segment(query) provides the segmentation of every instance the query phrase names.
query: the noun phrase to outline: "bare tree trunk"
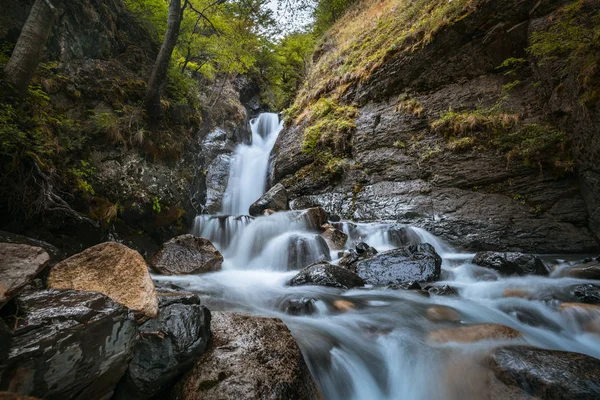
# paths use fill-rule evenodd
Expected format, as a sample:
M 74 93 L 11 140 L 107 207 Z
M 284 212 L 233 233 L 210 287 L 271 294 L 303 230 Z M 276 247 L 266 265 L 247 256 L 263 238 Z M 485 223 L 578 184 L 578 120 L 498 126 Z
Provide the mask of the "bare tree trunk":
M 171 0 L 169 8 L 167 29 L 164 40 L 155 63 L 148 83 L 145 101 L 145 105 L 148 116 L 155 121 L 161 118 L 161 88 L 167 76 L 168 68 L 172 53 L 176 45 L 183 16 L 183 10 L 181 6 L 181 0 Z
M 25 93 L 40 61 L 41 55 L 53 27 L 58 17 L 58 13 L 56 6 L 61 5 L 54 0 L 54 4 L 49 0 L 36 0 L 33 5 L 13 51 L 12 55 L 4 70 L 7 81 L 13 85 L 18 92 Z

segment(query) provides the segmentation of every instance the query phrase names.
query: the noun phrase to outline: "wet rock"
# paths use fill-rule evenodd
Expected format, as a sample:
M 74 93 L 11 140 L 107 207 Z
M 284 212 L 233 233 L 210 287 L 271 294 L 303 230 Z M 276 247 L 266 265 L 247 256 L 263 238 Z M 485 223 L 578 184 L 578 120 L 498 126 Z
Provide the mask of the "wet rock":
M 455 288 L 448 285 L 445 285 L 441 286 L 427 286 L 422 289 L 425 290 L 430 294 L 432 295 L 443 296 L 458 296 L 458 292 Z
M 593 262 L 593 263 L 582 264 L 564 268 L 557 272 L 557 276 L 562 277 L 568 277 L 582 279 L 587 279 L 600 280 L 600 263 Z
M 58 289 L 70 289 L 102 293 L 132 310 L 147 317 L 155 317 L 158 310 L 158 301 L 154 285 L 150 276 L 146 262 L 139 253 L 121 244 L 113 242 L 108 242 L 94 246 L 59 263 L 51 269 L 47 283 L 49 288 Z
M 394 225 L 389 228 L 387 232 L 390 243 L 395 247 L 402 247 L 410 245 L 415 245 L 420 243 L 421 239 L 413 229 L 409 227 L 405 226 Z
M 0 243 L 0 309 L 9 300 L 19 292 L 23 287 L 29 283 L 48 265 L 50 258 L 47 252 L 42 248 L 22 244 Z
M 591 284 L 584 284 L 580 285 L 576 285 L 571 288 L 570 292 L 579 302 L 600 305 L 600 286 Z
M 330 225 L 324 225 L 325 229 L 321 235 L 327 243 L 328 247 L 332 250 L 342 250 L 345 246 L 348 239 L 348 235 L 334 228 Z
M 10 354 L 0 372 L 0 388 L 42 398 L 55 399 L 61 398 L 82 400 L 110 398 L 114 387 L 126 371 L 137 337 L 136 323 L 130 310 L 99 293 L 68 290 L 45 290 L 24 293 L 14 298 L 20 312 L 14 322 L 13 341 Z
M 11 333 L 8 327 L 4 321 L 0 317 L 0 370 L 3 363 L 8 357 L 10 347 L 12 339 L 11 337 Z
M 306 223 L 309 229 L 320 230 L 320 227 L 326 223 L 328 215 L 324 209 L 320 207 L 314 207 L 303 211 L 300 215 L 299 218 L 303 219 Z
M 171 396 L 172 400 L 261 399 L 284 399 L 313 400 L 322 398 L 310 373 L 299 348 L 286 326 L 279 319 L 250 316 L 234 313 L 214 312 L 211 322 L 213 337 L 209 350 L 198 359 L 194 368 L 185 375 L 176 386 Z
M 293 298 L 289 299 L 283 303 L 281 309 L 286 313 L 290 315 L 298 316 L 303 315 L 309 315 L 313 314 L 316 310 L 315 303 L 315 299 L 305 298 Z
M 269 216 L 277 213 L 277 211 L 269 209 L 265 210 L 264 210 L 261 215 L 264 216 Z
M 217 271 L 221 270 L 223 260 L 223 256 L 209 240 L 191 235 L 183 235 L 174 238 L 164 243 L 156 253 L 151 257 L 150 262 L 151 267 L 157 272 L 164 275 L 185 275 L 198 274 Z
M 357 267 L 357 273 L 367 284 L 380 285 L 390 285 L 412 281 L 418 281 L 422 282 L 435 280 L 440 276 L 442 259 L 430 244 L 419 244 L 380 253 L 371 258 L 358 262 Z
M 396 290 L 422 290 L 421 285 L 416 281 L 408 281 L 410 282 L 406 282 L 398 284 L 388 286 L 389 289 Z
M 532 293 L 526 290 L 518 289 L 505 289 L 502 294 L 503 297 L 511 297 L 522 298 L 526 299 L 532 297 Z
M 315 235 L 312 237 L 308 237 L 301 235 L 294 235 L 289 238 L 288 247 L 288 260 L 287 265 L 289 270 L 297 270 L 305 267 L 313 263 L 321 261 L 330 261 L 331 259 L 330 251 L 325 240 L 319 235 Z
M 376 249 L 368 245 L 367 243 L 361 242 L 355 246 L 355 249 L 352 249 L 344 253 L 337 264 L 353 272 L 356 272 L 357 266 L 358 261 L 366 259 L 374 256 L 378 253 Z
M 490 367 L 495 377 L 507 386 L 519 388 L 529 395 L 542 399 L 600 399 L 600 384 L 598 380 L 600 373 L 600 360 L 586 355 L 576 353 L 538 349 L 529 347 L 512 346 L 498 348 L 491 351 L 488 358 Z
M 223 198 L 226 188 L 230 169 L 231 159 L 230 154 L 219 154 L 206 166 L 206 192 L 205 211 L 208 213 L 217 213 L 221 211 Z
M 0 400 L 38 400 L 40 399 L 34 397 L 21 395 L 17 393 L 9 392 L 0 392 Z
M 276 211 L 285 211 L 289 209 L 288 204 L 288 197 L 286 189 L 282 184 L 278 183 L 269 190 L 263 196 L 250 206 L 249 210 L 249 214 L 254 217 L 261 215 L 264 211 L 268 209 Z
M 346 300 L 335 300 L 332 304 L 335 310 L 342 312 L 348 312 L 352 310 L 356 309 L 356 304 L 350 301 Z
M 471 343 L 484 340 L 501 340 L 505 341 L 520 338 L 521 334 L 516 330 L 506 326 L 497 324 L 476 324 L 478 325 L 462 326 L 464 327 L 442 329 L 437 331 L 431 332 L 428 337 L 430 341 L 437 343 L 446 343 L 450 342 L 467 343 Z
M 493 269 L 504 275 L 528 275 L 532 274 L 539 275 L 548 275 L 548 271 L 541 259 L 533 255 L 514 252 L 478 252 L 472 262 L 477 265 Z
M 300 271 L 290 282 L 291 286 L 313 285 L 333 287 L 345 289 L 350 289 L 356 287 L 360 287 L 364 286 L 364 281 L 357 275 L 341 267 L 324 262 L 320 262 L 309 266 Z
M 457 322 L 461 320 L 460 314 L 454 309 L 450 307 L 444 306 L 436 305 L 428 308 L 425 313 L 425 316 L 428 320 L 436 322 Z
M 35 239 L 5 231 L 0 231 L 0 242 L 5 243 L 21 244 L 43 248 L 48 254 L 50 258 L 49 266 L 51 267 L 64 258 L 63 253 L 59 249 L 52 245 L 44 241 Z
M 159 302 L 159 311 L 157 317 L 150 320 L 141 325 L 139 329 L 141 339 L 136 344 L 133 356 L 126 374 L 117 387 L 114 399 L 147 399 L 164 397 L 166 392 L 176 383 L 177 378 L 190 369 L 196 360 L 207 348 L 210 338 L 210 311 L 205 307 L 200 305 L 200 298 L 196 295 L 168 287 L 158 286 L 157 291 Z

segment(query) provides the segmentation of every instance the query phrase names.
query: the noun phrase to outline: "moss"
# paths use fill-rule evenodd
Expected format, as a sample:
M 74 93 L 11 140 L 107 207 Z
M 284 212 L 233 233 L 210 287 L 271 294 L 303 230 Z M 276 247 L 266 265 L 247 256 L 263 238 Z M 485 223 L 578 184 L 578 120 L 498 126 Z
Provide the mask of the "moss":
M 401 100 L 396 107 L 396 111 L 411 114 L 416 116 L 420 118 L 424 110 L 424 109 L 420 102 L 416 99 L 412 97 L 408 97 L 408 98 Z
M 430 160 L 443 152 L 442 151 L 440 148 L 436 148 L 434 149 L 430 149 L 423 154 L 420 159 L 421 162 L 426 162 Z
M 473 111 L 459 112 L 455 112 L 451 110 L 441 115 L 439 119 L 433 122 L 431 126 L 434 131 L 441 133 L 447 138 L 478 137 L 485 137 L 490 138 L 500 133 L 511 129 L 515 126 L 519 119 L 518 115 L 499 111 L 495 109 L 478 109 Z
M 566 63 L 566 71 L 572 71 L 577 74 L 577 78 L 583 90 L 581 96 L 581 103 L 591 108 L 600 100 L 600 8 L 594 0 L 577 0 L 559 10 L 549 25 L 544 29 L 533 33 L 531 39 L 531 45 L 528 49 L 529 53 L 539 59 L 542 64 L 552 60 L 559 60 Z

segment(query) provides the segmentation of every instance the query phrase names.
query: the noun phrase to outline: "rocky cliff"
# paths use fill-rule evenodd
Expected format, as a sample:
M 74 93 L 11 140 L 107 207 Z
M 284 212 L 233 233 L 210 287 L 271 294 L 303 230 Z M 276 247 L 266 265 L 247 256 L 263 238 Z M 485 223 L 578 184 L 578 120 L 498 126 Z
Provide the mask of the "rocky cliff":
M 600 124 L 598 39 L 600 8 L 596 1 L 447 1 L 425 0 L 406 2 L 387 0 L 358 3 L 322 40 L 314 56 L 311 72 L 293 107 L 287 111 L 288 121 L 272 153 L 273 183 L 282 182 L 293 196 L 292 207 L 299 208 L 319 204 L 334 214 L 357 220 L 393 220 L 423 227 L 465 250 L 497 249 L 542 252 L 585 252 L 597 249 L 600 232 Z

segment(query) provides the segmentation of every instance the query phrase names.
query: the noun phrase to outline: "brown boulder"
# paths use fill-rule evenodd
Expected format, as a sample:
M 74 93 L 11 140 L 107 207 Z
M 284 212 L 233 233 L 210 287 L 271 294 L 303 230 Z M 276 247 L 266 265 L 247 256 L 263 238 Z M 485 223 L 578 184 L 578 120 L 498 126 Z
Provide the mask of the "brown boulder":
M 172 399 L 185 400 L 200 399 L 204 400 L 225 399 L 243 400 L 248 399 L 282 399 L 313 400 L 322 398 L 310 373 L 298 346 L 285 324 L 278 319 L 243 315 L 235 313 L 215 312 L 212 316 L 211 326 L 213 337 L 209 350 L 199 358 L 194 368 L 183 377 L 172 392 Z
M 429 333 L 429 340 L 433 342 L 440 343 L 456 342 L 461 343 L 470 343 L 485 340 L 509 340 L 519 338 L 521 337 L 521 333 L 507 326 L 496 324 L 476 324 L 478 325 L 462 326 L 464 327 L 442 329 Z
M 188 234 L 176 237 L 164 243 L 158 251 L 151 257 L 150 262 L 151 267 L 160 274 L 167 275 L 183 275 L 196 274 L 219 271 L 221 269 L 223 261 L 223 256 L 209 240 Z
M 435 305 L 428 308 L 425 313 L 425 317 L 429 320 L 434 322 L 447 321 L 456 322 L 461 320 L 460 314 L 454 309 L 450 307 L 438 305 Z
M 348 239 L 348 235 L 336 229 L 331 226 L 325 225 L 326 229 L 324 231 L 321 235 L 325 240 L 328 246 L 332 250 L 343 250 Z
M 0 243 L 0 308 L 9 300 L 18 293 L 25 286 L 29 283 L 48 265 L 50 258 L 47 252 L 42 248 L 28 245 L 7 243 Z
M 158 301 L 154 285 L 149 273 L 146 262 L 138 252 L 116 242 L 106 242 L 87 249 L 59 263 L 51 269 L 48 279 L 48 287 L 56 289 L 70 289 L 102 293 L 119 303 L 124 305 L 135 312 L 150 317 L 156 316 L 158 309 Z
M 305 221 L 309 229 L 319 230 L 321 226 L 327 222 L 328 214 L 323 208 L 319 207 L 314 207 L 305 210 L 300 214 L 299 218 Z
M 581 279 L 585 279 L 600 280 L 600 263 L 596 262 L 581 264 L 565 268 L 560 270 L 557 274 L 560 277 L 568 277 Z

